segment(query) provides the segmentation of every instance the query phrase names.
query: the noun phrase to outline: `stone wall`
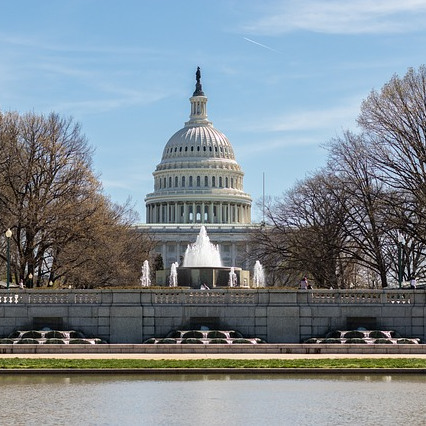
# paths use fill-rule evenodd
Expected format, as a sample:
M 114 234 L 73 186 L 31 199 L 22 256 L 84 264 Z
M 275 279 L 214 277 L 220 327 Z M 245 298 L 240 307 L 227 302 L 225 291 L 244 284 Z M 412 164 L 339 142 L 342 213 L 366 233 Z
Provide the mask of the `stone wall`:
M 20 290 L 0 291 L 0 336 L 5 336 L 17 329 L 26 330 L 46 326 L 56 328 L 81 330 L 85 335 L 100 337 L 111 343 L 142 343 L 146 338 L 163 336 L 173 329 L 197 327 L 203 325 L 213 328 L 238 330 L 248 337 L 260 337 L 271 343 L 298 343 L 309 337 L 324 336 L 329 330 L 354 328 L 358 326 L 398 331 L 401 335 L 426 340 L 426 307 L 424 290 L 382 290 L 364 291 L 328 290 L 296 291 L 277 289 L 215 289 L 210 291 L 174 289 L 142 289 L 138 290 L 64 290 L 60 291 L 36 290 Z

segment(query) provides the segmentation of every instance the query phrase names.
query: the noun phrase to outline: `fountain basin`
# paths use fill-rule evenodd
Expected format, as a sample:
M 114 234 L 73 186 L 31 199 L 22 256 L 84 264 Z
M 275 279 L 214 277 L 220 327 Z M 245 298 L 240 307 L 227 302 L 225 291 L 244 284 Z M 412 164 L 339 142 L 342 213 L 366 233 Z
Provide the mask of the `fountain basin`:
M 224 287 L 229 287 L 229 275 L 232 267 L 177 267 L 178 285 L 181 286 L 196 288 L 200 288 L 202 284 L 206 284 L 209 288 Z M 241 286 L 242 276 L 242 269 L 233 267 L 234 271 L 237 277 L 237 286 Z

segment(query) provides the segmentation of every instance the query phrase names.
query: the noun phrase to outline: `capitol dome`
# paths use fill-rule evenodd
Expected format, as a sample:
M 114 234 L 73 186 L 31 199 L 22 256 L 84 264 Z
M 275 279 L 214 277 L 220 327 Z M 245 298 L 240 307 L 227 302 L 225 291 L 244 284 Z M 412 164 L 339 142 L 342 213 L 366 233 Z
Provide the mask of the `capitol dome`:
M 196 75 L 196 88 L 190 100 L 191 108 L 190 118 L 183 128 L 176 132 L 169 140 L 165 146 L 161 160 L 153 174 L 154 178 L 154 192 L 147 195 L 145 199 L 147 223 L 192 223 L 247 224 L 251 222 L 251 197 L 243 191 L 243 173 L 235 158 L 233 147 L 227 137 L 220 131 L 214 128 L 212 123 L 207 118 L 207 98 L 202 90 L 201 81 L 201 74 L 198 67 Z

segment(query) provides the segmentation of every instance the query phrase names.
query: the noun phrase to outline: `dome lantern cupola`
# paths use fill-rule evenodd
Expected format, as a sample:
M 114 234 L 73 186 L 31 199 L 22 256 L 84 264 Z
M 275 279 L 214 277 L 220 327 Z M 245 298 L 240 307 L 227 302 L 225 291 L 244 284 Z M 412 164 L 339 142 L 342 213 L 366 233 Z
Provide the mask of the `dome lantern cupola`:
M 198 123 L 203 125 L 207 124 L 211 124 L 207 119 L 207 111 L 206 106 L 207 102 L 207 98 L 204 94 L 201 83 L 201 74 L 200 67 L 197 67 L 196 76 L 196 85 L 195 90 L 192 97 L 190 98 L 191 108 L 190 120 L 184 124 L 187 126 L 192 126 Z

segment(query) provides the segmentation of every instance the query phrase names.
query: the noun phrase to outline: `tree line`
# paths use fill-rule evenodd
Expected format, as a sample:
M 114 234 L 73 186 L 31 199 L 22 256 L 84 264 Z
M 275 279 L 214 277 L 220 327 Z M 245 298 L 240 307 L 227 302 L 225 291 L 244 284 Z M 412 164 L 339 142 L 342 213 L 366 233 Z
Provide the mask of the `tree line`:
M 54 113 L 43 115 L 32 113 L 0 112 L 0 145 L 2 154 L 0 158 L 0 229 L 13 231 L 10 240 L 10 261 L 11 275 L 14 282 L 24 282 L 26 286 L 56 285 L 89 288 L 97 286 L 133 285 L 138 282 L 143 260 L 149 256 L 153 244 L 148 235 L 134 232 L 133 225 L 136 215 L 129 201 L 121 205 L 112 202 L 103 192 L 102 186 L 92 167 L 93 150 L 82 133 L 80 125 L 69 118 L 64 118 Z M 1 253 L 3 277 L 6 263 L 6 238 L 4 232 L 0 240 L 2 246 Z
M 426 66 L 421 66 L 417 69 L 410 68 L 403 77 L 395 75 L 379 91 L 373 89 L 361 105 L 356 131 L 345 131 L 339 136 L 325 143 L 328 154 L 326 166 L 312 173 L 278 198 L 268 202 L 265 208 L 267 222 L 253 234 L 253 256 L 262 261 L 272 282 L 278 285 L 294 285 L 304 275 L 308 275 L 318 288 L 385 287 L 398 282 L 399 275 L 405 281 L 415 277 L 420 278 L 426 276 Z

